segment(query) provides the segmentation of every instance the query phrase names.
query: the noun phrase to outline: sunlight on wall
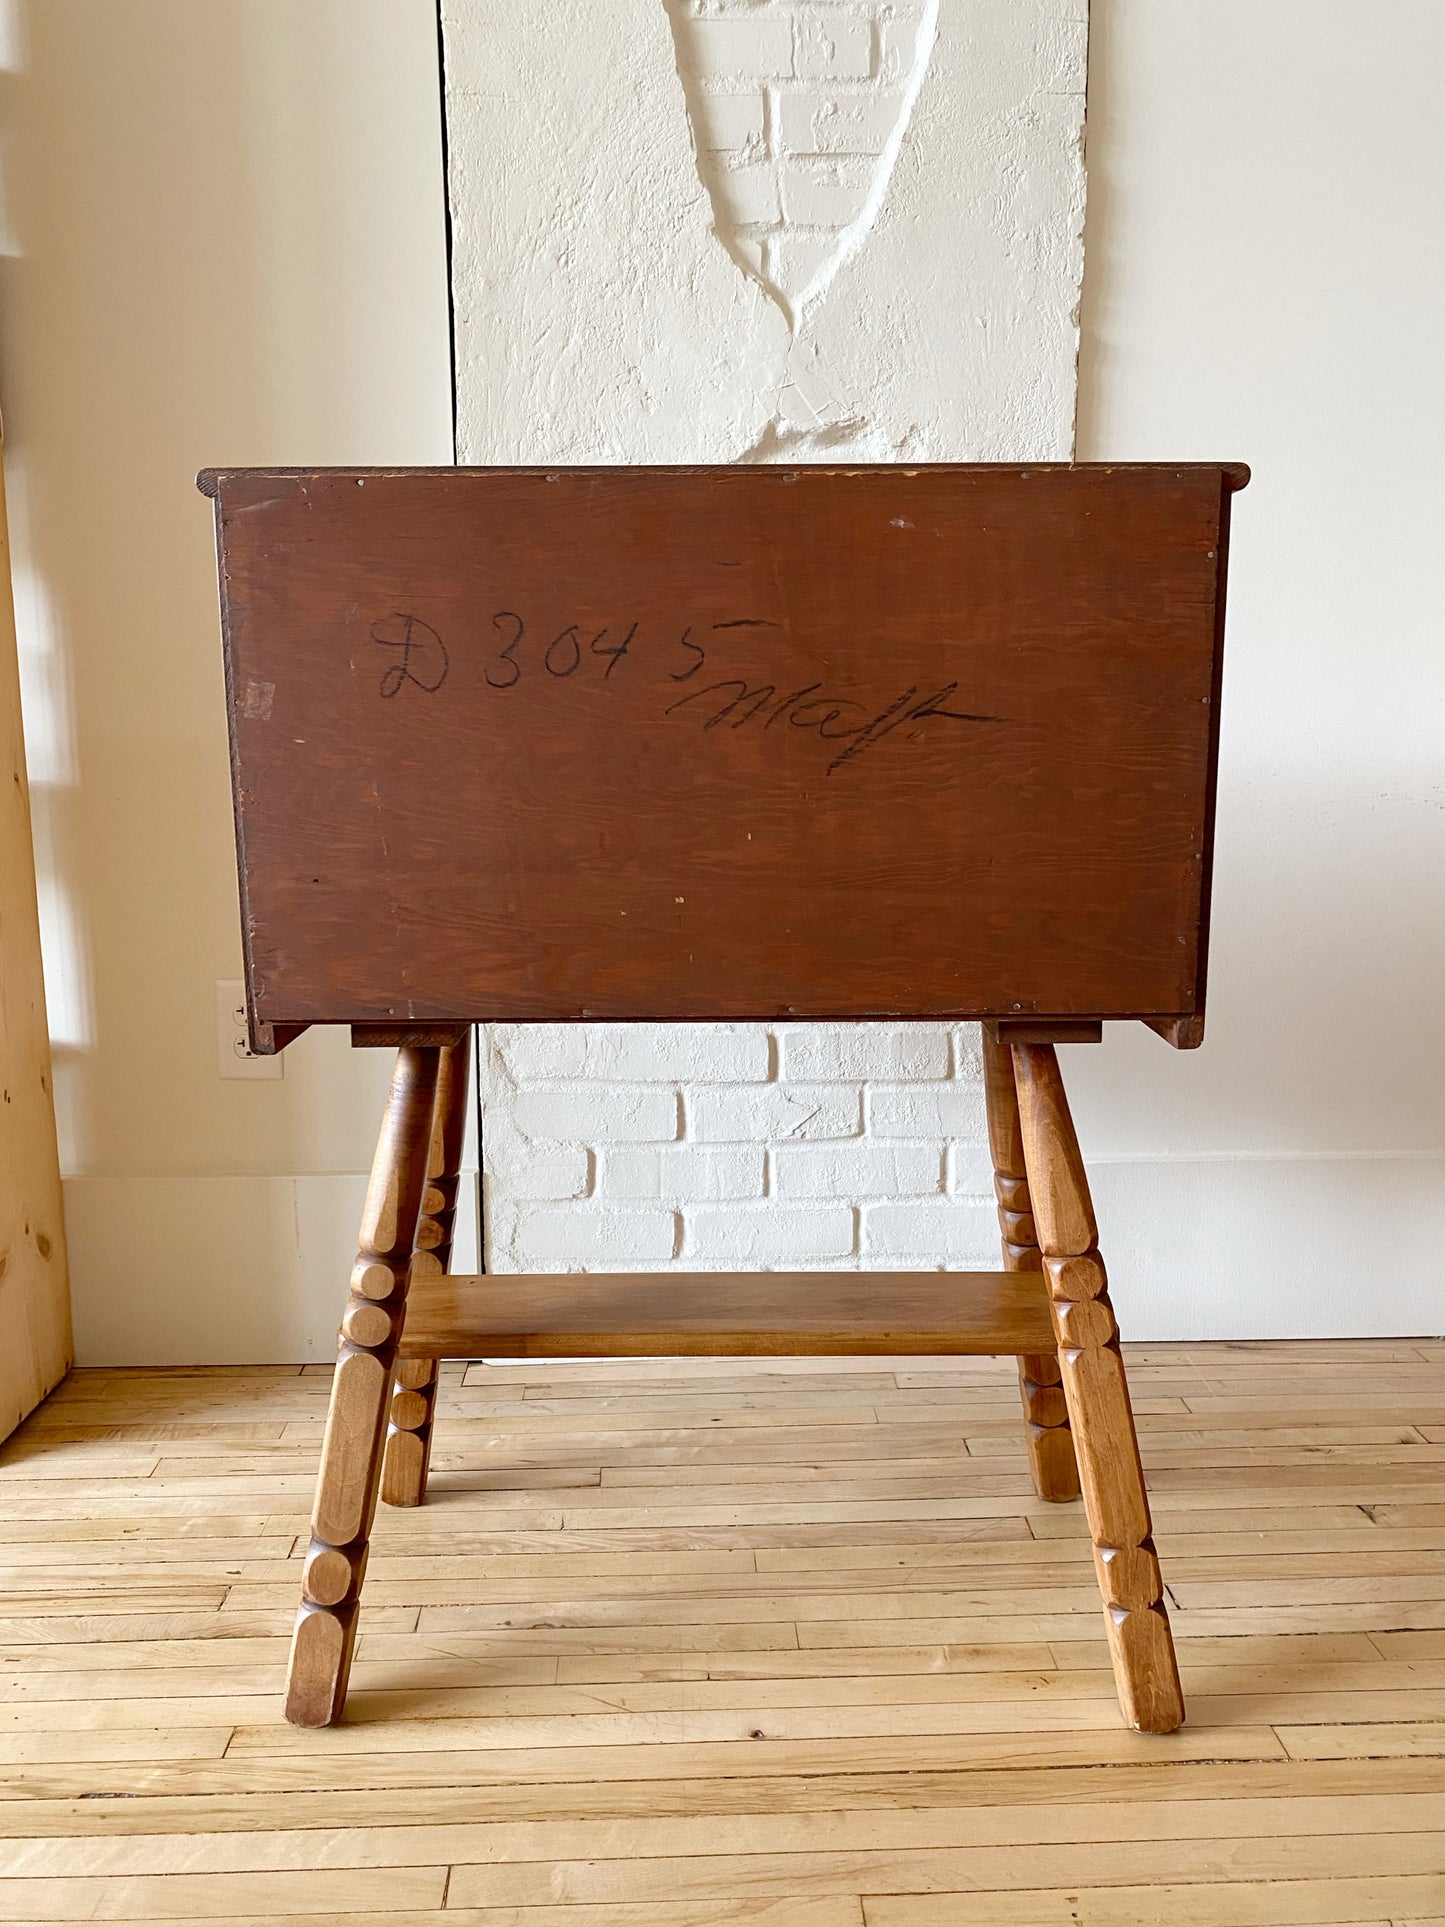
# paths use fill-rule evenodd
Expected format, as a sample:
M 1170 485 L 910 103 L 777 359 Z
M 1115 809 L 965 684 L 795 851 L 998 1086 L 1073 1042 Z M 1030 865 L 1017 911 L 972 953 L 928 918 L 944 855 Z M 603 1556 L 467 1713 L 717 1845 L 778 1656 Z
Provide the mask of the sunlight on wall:
M 447 294 L 435 12 L 430 0 L 53 0 L 0 0 L 0 86 L 7 253 L 0 255 L 0 391 L 5 407 L 26 719 L 79 1353 L 82 1362 L 289 1361 L 330 1355 L 355 1225 L 326 1242 L 357 1211 L 388 1069 L 383 1052 L 350 1052 L 346 1033 L 308 1034 L 290 1051 L 281 1082 L 223 1082 L 216 1073 L 215 982 L 242 974 L 211 512 L 193 484 L 207 464 L 447 462 L 451 452 Z

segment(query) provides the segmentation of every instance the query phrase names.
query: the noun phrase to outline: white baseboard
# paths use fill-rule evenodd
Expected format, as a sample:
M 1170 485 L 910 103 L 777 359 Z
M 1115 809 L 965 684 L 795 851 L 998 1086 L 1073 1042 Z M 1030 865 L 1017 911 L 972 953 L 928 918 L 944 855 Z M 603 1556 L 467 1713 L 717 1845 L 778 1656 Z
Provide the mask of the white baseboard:
M 1103 1244 L 1123 1333 L 1140 1340 L 1435 1335 L 1445 1330 L 1445 1270 L 1439 1226 L 1445 1218 L 1445 1157 L 1133 1160 L 1090 1166 Z M 92 1366 L 303 1363 L 331 1360 L 365 1185 L 363 1175 L 296 1177 L 75 1178 L 65 1188 L 78 1364 Z M 459 1212 L 458 1268 L 476 1268 L 472 1213 Z
M 1142 1340 L 1423 1336 L 1445 1333 L 1445 1245 L 1439 1229 L 1445 1209 L 1445 1156 L 1174 1159 L 1090 1164 L 1090 1176 L 1118 1320 L 1126 1338 Z
M 367 1181 L 362 1174 L 344 1175 L 70 1179 L 64 1187 L 78 1365 L 86 1366 L 313 1363 L 332 1361 Z M 459 1269 L 476 1269 L 476 1245 L 469 1173 L 464 1179 L 455 1258 Z

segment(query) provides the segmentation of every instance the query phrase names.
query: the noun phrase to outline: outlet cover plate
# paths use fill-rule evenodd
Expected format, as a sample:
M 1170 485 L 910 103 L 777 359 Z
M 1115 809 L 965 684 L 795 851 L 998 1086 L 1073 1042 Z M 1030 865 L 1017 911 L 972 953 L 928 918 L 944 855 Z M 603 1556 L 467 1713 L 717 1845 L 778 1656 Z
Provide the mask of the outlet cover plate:
M 216 1033 L 219 1075 L 222 1079 L 279 1080 L 284 1076 L 284 1061 L 281 1055 L 259 1056 L 251 1051 L 248 1040 L 244 986 L 242 980 L 223 980 L 216 983 Z

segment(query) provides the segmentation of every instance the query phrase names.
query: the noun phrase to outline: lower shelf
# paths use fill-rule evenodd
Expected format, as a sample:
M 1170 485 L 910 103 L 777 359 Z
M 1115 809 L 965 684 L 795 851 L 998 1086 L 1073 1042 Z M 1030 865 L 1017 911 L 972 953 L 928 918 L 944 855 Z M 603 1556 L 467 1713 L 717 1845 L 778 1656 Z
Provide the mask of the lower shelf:
M 668 1273 L 639 1274 L 512 1274 L 419 1278 L 411 1289 L 401 1354 L 435 1358 L 676 1356 L 945 1355 L 1052 1353 L 1055 1342 L 1043 1277 L 1040 1272 Z

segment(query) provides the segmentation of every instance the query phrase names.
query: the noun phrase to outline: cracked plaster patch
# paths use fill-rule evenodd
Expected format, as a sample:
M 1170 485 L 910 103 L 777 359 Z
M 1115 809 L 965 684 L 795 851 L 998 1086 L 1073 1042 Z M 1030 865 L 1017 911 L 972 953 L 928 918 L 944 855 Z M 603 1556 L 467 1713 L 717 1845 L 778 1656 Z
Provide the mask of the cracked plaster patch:
M 935 43 L 940 0 L 878 0 L 874 5 L 796 4 L 783 0 L 666 0 L 700 178 L 710 198 L 716 236 L 736 264 L 777 303 L 795 334 L 807 308 L 825 293 L 842 265 L 861 248 L 884 202 Z M 803 371 L 789 368 L 795 384 Z

